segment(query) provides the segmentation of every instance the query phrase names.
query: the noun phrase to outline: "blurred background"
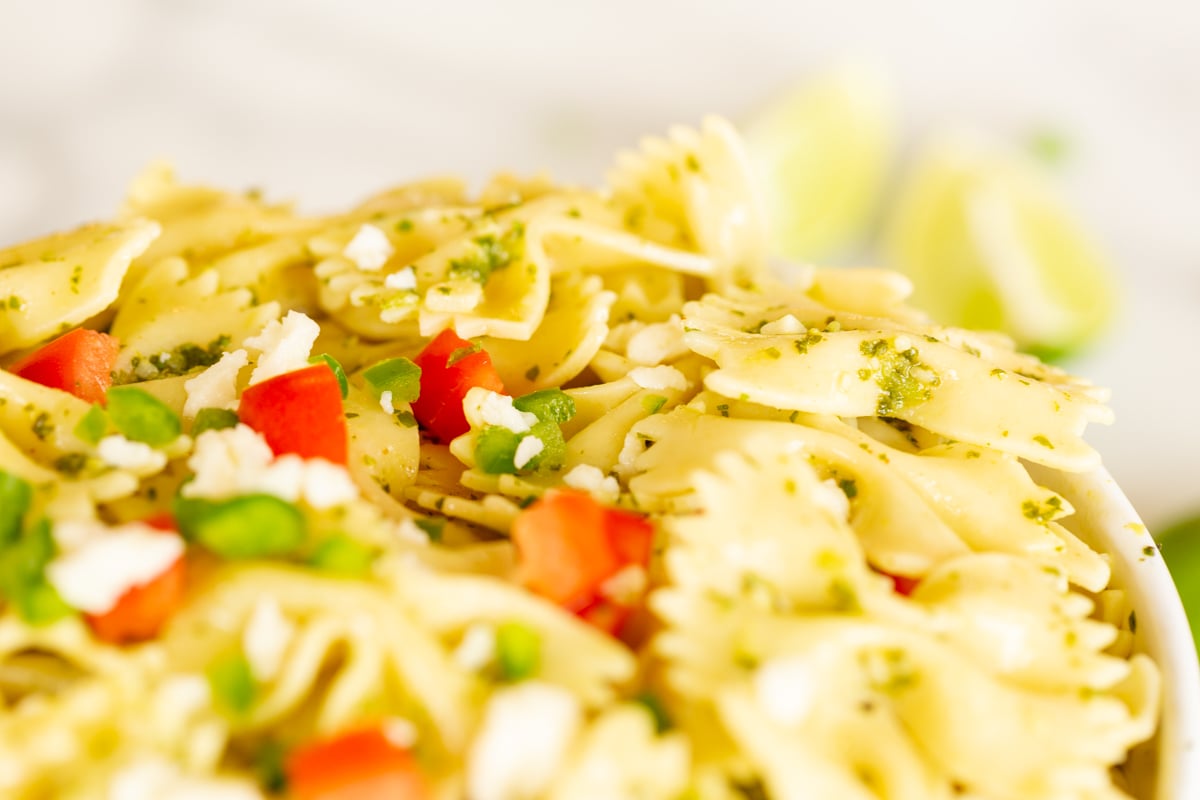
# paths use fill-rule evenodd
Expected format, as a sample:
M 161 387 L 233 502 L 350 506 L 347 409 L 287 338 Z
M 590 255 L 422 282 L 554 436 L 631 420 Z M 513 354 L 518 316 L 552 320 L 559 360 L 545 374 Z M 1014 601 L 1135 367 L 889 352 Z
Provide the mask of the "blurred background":
M 1194 352 L 1200 337 L 1200 6 L 1154 2 L 861 3 L 510 0 L 506 2 L 214 2 L 210 0 L 110 0 L 104 3 L 0 0 L 0 242 L 8 243 L 114 212 L 131 177 L 154 157 L 172 159 L 184 179 L 235 187 L 258 187 L 313 211 L 336 208 L 395 182 L 435 173 L 461 173 L 477 184 L 493 170 L 546 171 L 566 181 L 597 184 L 616 149 L 714 111 L 746 128 L 776 213 L 801 213 L 822 198 L 840 196 L 838 218 L 811 221 L 811 236 L 781 243 L 792 255 L 822 261 L 921 261 L 950 270 L 956 258 L 927 237 L 949 226 L 965 244 L 972 280 L 918 285 L 940 309 L 1006 325 L 1021 323 L 1020 288 L 1037 278 L 1033 310 L 1066 320 L 1058 330 L 1024 332 L 1070 368 L 1112 388 L 1117 425 L 1088 431 L 1110 469 L 1154 530 L 1200 509 L 1200 430 L 1194 420 L 1200 380 Z M 970 250 L 995 239 L 997 205 L 974 201 L 984 194 L 1008 209 L 1009 236 L 1023 246 L 996 262 Z M 1025 270 L 1024 284 L 986 288 L 988 280 Z M 983 285 L 982 299 L 958 296 Z

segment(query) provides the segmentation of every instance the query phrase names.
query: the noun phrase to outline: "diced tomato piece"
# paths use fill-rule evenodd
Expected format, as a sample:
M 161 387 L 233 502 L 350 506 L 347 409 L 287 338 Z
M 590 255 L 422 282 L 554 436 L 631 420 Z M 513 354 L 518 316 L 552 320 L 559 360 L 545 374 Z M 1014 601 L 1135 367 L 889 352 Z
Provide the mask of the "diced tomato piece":
M 48 387 L 64 390 L 88 402 L 104 404 L 107 390 L 112 386 L 112 373 L 118 357 L 119 343 L 116 338 L 105 333 L 84 329 L 75 329 L 50 342 L 12 365 L 10 371 L 26 379 Z
M 103 614 L 84 616 L 87 623 L 98 639 L 115 644 L 128 644 L 154 639 L 183 602 L 187 579 L 186 557 L 180 556 L 168 569 L 148 582 L 131 588 L 122 595 L 113 608 Z M 151 527 L 174 534 L 176 529 L 170 515 L 162 514 L 143 521 Z
M 445 329 L 413 360 L 422 370 L 420 381 L 421 389 L 419 397 L 411 405 L 413 414 L 422 427 L 439 441 L 447 442 L 467 432 L 469 428 L 463 409 L 463 398 L 472 387 L 480 387 L 502 394 L 505 390 L 504 385 L 487 352 L 468 340 L 462 339 L 452 329 Z
M 893 583 L 893 590 L 897 593 L 904 596 L 910 596 L 920 583 L 922 579 L 897 575 L 875 568 L 875 571 L 891 579 Z
M 419 766 L 409 751 L 389 741 L 382 729 L 377 726 L 348 732 L 331 739 L 314 742 L 299 748 L 291 754 L 286 763 L 289 796 L 295 800 L 422 800 L 428 796 L 428 787 Z
M 573 611 L 602 629 L 614 632 L 620 628 L 631 609 L 613 599 L 602 597 L 603 584 L 623 569 L 631 566 L 646 567 L 649 563 L 653 539 L 653 527 L 647 519 L 636 514 L 604 507 L 586 493 L 554 489 L 516 517 L 511 534 L 519 553 L 518 580 L 531 591 Z
M 348 437 L 338 379 L 328 364 L 321 363 L 276 376 L 249 387 L 243 392 L 238 411 L 239 420 L 261 433 L 276 455 L 291 453 L 306 458 L 322 458 L 335 463 L 346 464 Z

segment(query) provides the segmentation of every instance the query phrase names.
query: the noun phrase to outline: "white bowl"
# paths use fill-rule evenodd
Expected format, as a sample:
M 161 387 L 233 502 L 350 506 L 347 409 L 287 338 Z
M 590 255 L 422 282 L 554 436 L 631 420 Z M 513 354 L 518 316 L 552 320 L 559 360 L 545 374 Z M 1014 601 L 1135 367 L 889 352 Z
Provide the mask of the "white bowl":
M 1149 654 L 1162 669 L 1164 688 L 1163 712 L 1158 736 L 1133 751 L 1125 769 L 1135 796 L 1141 800 L 1190 800 L 1200 797 L 1200 665 L 1181 600 L 1157 547 L 1148 556 L 1145 548 L 1155 544 L 1139 516 L 1106 470 L 1074 475 L 1056 472 L 1030 465 L 1030 472 L 1036 480 L 1066 497 L 1076 509 L 1076 514 L 1063 520 L 1066 526 L 1098 550 L 1112 554 L 1113 586 L 1127 591 L 1136 614 L 1135 650 Z

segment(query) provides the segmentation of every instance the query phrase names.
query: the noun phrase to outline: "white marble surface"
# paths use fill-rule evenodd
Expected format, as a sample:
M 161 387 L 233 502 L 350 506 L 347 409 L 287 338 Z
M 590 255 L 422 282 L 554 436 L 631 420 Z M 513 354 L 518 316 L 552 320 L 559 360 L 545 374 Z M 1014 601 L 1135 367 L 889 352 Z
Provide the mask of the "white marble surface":
M 1091 433 L 1113 473 L 1152 525 L 1200 504 L 1200 430 L 1194 422 L 1200 384 L 1194 351 L 1200 344 L 1200 5 L 1182 2 L 827 2 L 656 2 L 652 0 L 467 2 L 115 0 L 86 2 L 0 0 L 0 241 L 7 242 L 110 213 L 131 176 L 152 157 L 170 157 L 185 177 L 234 186 L 264 185 L 273 197 L 295 197 L 307 208 L 334 207 L 402 178 L 452 170 L 479 180 L 496 166 L 528 171 L 544 168 L 565 179 L 596 182 L 613 150 L 645 133 L 713 111 L 738 119 L 811 69 L 850 54 L 874 60 L 895 78 L 907 130 L 917 133 L 943 121 L 967 120 L 1003 132 L 1050 124 L 1068 132 L 1075 151 L 1066 189 L 1119 265 L 1126 284 L 1126 318 L 1105 347 L 1075 367 L 1113 388 L 1117 425 Z

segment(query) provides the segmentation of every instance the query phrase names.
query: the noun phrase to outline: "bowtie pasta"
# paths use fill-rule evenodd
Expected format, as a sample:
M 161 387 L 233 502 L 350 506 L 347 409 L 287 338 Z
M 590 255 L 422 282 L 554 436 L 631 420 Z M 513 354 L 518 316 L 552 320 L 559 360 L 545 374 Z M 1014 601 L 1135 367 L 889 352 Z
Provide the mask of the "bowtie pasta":
M 1102 608 L 1114 605 L 1108 560 L 1065 527 L 1071 503 L 1032 479 L 1023 462 L 1076 472 L 1099 465 L 1083 428 L 1111 420 L 1105 391 L 1023 354 L 998 335 L 939 327 L 904 302 L 911 286 L 892 272 L 772 263 L 741 144 L 729 123 L 714 118 L 622 153 L 600 191 L 499 176 L 474 197 L 453 179 L 399 186 L 336 216 L 306 216 L 258 197 L 181 184 L 163 165 L 138 178 L 116 220 L 0 250 L 0 796 L 15 798 L 362 798 L 508 800 L 819 798 L 823 800 L 1108 800 L 1127 797 L 1120 764 L 1156 730 L 1160 673 Z

